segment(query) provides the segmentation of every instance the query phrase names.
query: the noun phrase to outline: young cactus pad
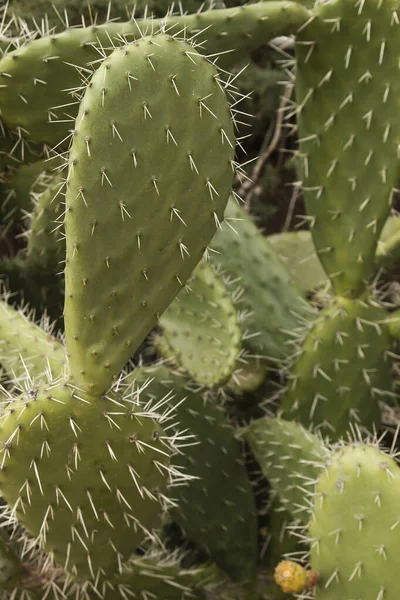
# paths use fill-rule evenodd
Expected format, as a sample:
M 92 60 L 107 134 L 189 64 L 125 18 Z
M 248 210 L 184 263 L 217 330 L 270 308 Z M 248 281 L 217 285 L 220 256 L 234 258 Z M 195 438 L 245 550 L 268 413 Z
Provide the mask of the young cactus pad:
M 331 462 L 321 474 L 314 496 L 314 516 L 310 525 L 311 547 L 311 567 L 320 573 L 320 580 L 316 595 L 316 600 L 358 599 L 363 600 L 397 600 L 400 596 L 400 580 L 398 576 L 399 515 L 400 471 L 393 458 L 371 445 L 363 444 L 353 444 L 338 451 L 332 457 Z
M 307 524 L 310 517 L 310 507 L 304 500 L 305 491 L 313 486 L 328 455 L 328 451 L 319 437 L 296 423 L 287 421 L 277 418 L 264 417 L 253 422 L 244 431 L 244 436 L 260 466 L 263 473 L 267 478 L 275 492 L 279 495 L 280 500 L 285 509 L 291 513 L 292 517 Z
M 398 148 L 400 132 L 400 122 L 398 118 L 398 103 L 400 84 L 398 61 L 400 53 L 400 21 L 397 0 L 336 0 L 316 2 L 315 15 L 299 33 L 296 39 L 296 94 L 300 144 L 299 162 L 308 216 L 313 220 L 312 236 L 320 259 L 331 280 L 336 293 L 349 296 L 358 296 L 374 272 L 374 256 L 378 239 L 390 209 L 392 197 L 398 174 Z M 333 52 L 327 52 L 327 48 L 334 48 Z
M 241 331 L 238 322 L 238 316 L 228 291 L 209 265 L 199 264 L 188 283 L 187 289 L 183 289 L 159 319 L 165 343 L 159 346 L 162 355 L 165 348 L 165 357 L 175 359 L 190 375 L 198 383 L 211 387 L 225 382 L 231 375 L 234 370 L 241 347 Z
M 40 546 L 52 554 L 60 566 L 84 580 L 100 581 L 103 577 L 116 573 L 122 564 L 137 548 L 157 523 L 162 507 L 162 497 L 169 479 L 169 459 L 174 449 L 161 427 L 162 416 L 148 405 L 144 407 L 130 397 L 111 393 L 106 397 L 92 399 L 65 381 L 60 384 L 38 385 L 9 403 L 2 415 L 0 424 L 1 456 L 0 489 L 13 514 Z
M 291 371 L 288 389 L 282 400 L 284 418 L 300 421 L 304 426 L 315 426 L 332 439 L 337 439 L 346 434 L 351 423 L 370 428 L 379 423 L 380 419 L 379 401 L 391 394 L 392 378 L 392 355 L 393 343 L 390 336 L 387 321 L 388 315 L 385 309 L 378 305 L 370 295 L 364 294 L 361 298 L 353 300 L 337 296 L 330 305 L 322 311 L 299 349 L 297 360 Z
M 232 119 L 225 93 L 220 84 L 216 68 L 187 43 L 164 35 L 146 37 L 134 43 L 115 50 L 99 67 L 87 88 L 81 103 L 71 150 L 66 199 L 65 229 L 67 244 L 65 319 L 67 349 L 70 356 L 70 365 L 77 384 L 87 390 L 103 393 L 151 329 L 195 268 L 223 217 L 233 178 L 234 141 Z

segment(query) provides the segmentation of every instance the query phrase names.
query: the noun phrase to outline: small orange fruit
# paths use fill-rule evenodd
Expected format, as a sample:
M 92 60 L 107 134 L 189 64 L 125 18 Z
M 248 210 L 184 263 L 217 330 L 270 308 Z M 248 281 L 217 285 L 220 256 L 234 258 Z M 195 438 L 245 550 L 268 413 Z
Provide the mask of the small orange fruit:
M 280 562 L 276 567 L 274 576 L 276 582 L 285 593 L 299 593 L 316 585 L 319 575 L 315 570 L 308 571 L 298 564 L 292 561 L 285 560 Z

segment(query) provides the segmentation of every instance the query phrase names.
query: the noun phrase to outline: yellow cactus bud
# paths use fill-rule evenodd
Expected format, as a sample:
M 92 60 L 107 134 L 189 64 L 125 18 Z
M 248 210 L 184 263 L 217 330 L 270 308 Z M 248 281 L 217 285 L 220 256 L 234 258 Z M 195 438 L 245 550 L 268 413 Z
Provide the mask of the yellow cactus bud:
M 285 593 L 299 593 L 308 588 L 308 582 L 307 571 L 300 565 L 291 561 L 281 561 L 275 569 L 275 581 Z

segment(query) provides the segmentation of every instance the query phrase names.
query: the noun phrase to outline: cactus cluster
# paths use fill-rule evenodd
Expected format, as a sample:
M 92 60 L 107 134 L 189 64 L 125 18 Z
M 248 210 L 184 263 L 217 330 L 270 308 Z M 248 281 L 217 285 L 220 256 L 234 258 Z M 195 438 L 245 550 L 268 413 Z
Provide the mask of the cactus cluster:
M 118 0 L 107 9 L 101 0 L 81 12 L 76 0 L 56 0 L 57 24 L 45 5 L 11 0 L 1 11 L 0 30 L 0 463 L 0 600 L 279 600 L 291 594 L 304 600 L 397 600 L 400 589 L 396 574 L 400 499 L 398 388 L 400 324 L 398 297 L 399 220 L 396 213 L 400 132 L 397 108 L 400 84 L 400 6 L 397 0 L 284 0 L 199 7 L 194 0 L 166 6 L 161 1 L 127 14 Z M 276 190 L 263 190 L 285 155 L 295 197 L 302 201 L 300 230 L 281 231 L 266 222 L 259 226 L 254 198 L 274 196 Z M 246 159 L 252 132 L 248 87 L 252 76 L 258 89 L 257 106 L 279 106 L 272 141 L 267 131 L 257 156 Z M 282 153 L 277 150 L 283 130 L 291 132 Z M 244 94 L 241 82 L 246 63 L 250 63 Z M 294 208 L 291 200 L 285 223 L 290 225 Z

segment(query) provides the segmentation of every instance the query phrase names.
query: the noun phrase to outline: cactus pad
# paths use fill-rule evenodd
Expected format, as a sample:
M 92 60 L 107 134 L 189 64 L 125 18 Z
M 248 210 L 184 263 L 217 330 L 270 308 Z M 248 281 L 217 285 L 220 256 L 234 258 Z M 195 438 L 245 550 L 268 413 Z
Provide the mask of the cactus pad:
M 284 232 L 272 235 L 267 238 L 273 249 L 285 265 L 289 272 L 298 290 L 305 296 L 310 292 L 327 283 L 328 280 L 325 272 L 316 254 L 310 231 L 301 230 Z
M 236 361 L 241 345 L 241 334 L 236 311 L 229 294 L 224 285 L 214 273 L 211 267 L 207 265 L 199 265 L 188 283 L 188 289 L 183 289 L 161 317 L 160 324 L 171 355 L 189 374 L 194 381 L 207 386 L 213 386 L 221 384 L 229 378 L 235 368 Z
M 394 0 L 336 0 L 317 2 L 314 11 L 315 16 L 299 33 L 296 39 L 297 70 L 296 75 L 296 96 L 300 143 L 299 162 L 308 216 L 313 220 L 312 236 L 320 259 L 331 280 L 336 293 L 352 297 L 360 295 L 373 274 L 376 245 L 390 209 L 393 191 L 397 180 L 400 125 L 398 118 L 398 99 L 400 91 L 400 81 L 398 75 L 398 59 L 400 52 L 400 22 L 397 11 L 398 3 Z M 335 48 L 335 52 L 327 52 L 326 48 Z
M 194 270 L 223 215 L 232 182 L 232 161 L 234 154 L 234 140 L 231 117 L 225 94 L 218 82 L 216 68 L 187 43 L 162 35 L 145 38 L 117 50 L 103 62 L 92 79 L 82 100 L 70 156 L 65 224 L 67 244 L 65 320 L 67 348 L 72 372 L 79 386 L 103 394 Z
M 221 577 L 215 567 L 206 565 L 190 569 L 183 568 L 174 556 L 169 557 L 155 552 L 149 556 L 132 557 L 124 567 L 123 572 L 108 583 L 104 596 L 104 600 L 113 600 L 117 597 L 126 598 L 148 598 L 152 600 L 207 600 L 209 591 L 213 589 Z
M 238 299 L 237 308 L 247 313 L 243 325 L 245 344 L 252 350 L 274 359 L 281 359 L 291 352 L 287 342 L 291 339 L 292 332 L 302 324 L 302 315 L 311 313 L 295 287 L 286 268 L 266 239 L 261 234 L 244 210 L 231 197 L 225 215 L 226 221 L 222 230 L 217 232 L 212 241 L 211 246 L 218 254 L 211 253 L 212 263 L 235 284 L 235 295 Z
M 0 361 L 10 378 L 17 384 L 19 380 L 39 380 L 48 376 L 58 377 L 66 363 L 65 351 L 60 341 L 53 336 L 50 331 L 47 332 L 31 321 L 25 311 L 17 310 L 2 300 L 0 306 Z
M 65 191 L 63 182 L 60 179 L 60 175 L 51 177 L 46 188 L 41 193 L 35 194 L 35 205 L 31 217 L 26 256 L 27 267 L 35 269 L 39 268 L 46 272 L 55 273 L 59 272 L 62 268 L 65 257 L 65 243 L 62 236 L 63 232 L 59 232 L 61 224 L 56 222 L 64 212 L 65 200 Z
M 282 400 L 282 406 L 285 418 L 298 420 L 306 427 L 311 425 L 317 427 L 331 438 L 336 439 L 344 435 L 352 423 L 371 428 L 380 421 L 379 401 L 386 395 L 390 396 L 392 381 L 392 343 L 386 321 L 388 316 L 384 308 L 380 307 L 369 295 L 365 294 L 361 299 L 334 298 L 331 305 L 322 311 L 299 349 L 297 361 L 291 370 L 288 389 Z
M 299 26 L 307 20 L 309 13 L 296 2 L 284 1 L 259 3 L 243 7 L 201 12 L 193 15 L 177 16 L 169 15 L 162 19 L 133 20 L 123 23 L 109 22 L 103 25 L 83 28 L 69 28 L 59 34 L 52 34 L 30 41 L 14 51 L 6 53 L 0 60 L 0 102 L 3 118 L 11 128 L 20 126 L 32 139 L 49 143 L 58 143 L 66 137 L 73 126 L 72 120 L 78 112 L 78 106 L 76 90 L 81 86 L 81 74 L 88 75 L 88 64 L 99 59 L 98 47 L 109 54 L 113 49 L 112 40 L 118 45 L 122 36 L 130 41 L 141 38 L 143 31 L 178 33 L 184 31 L 187 38 L 194 36 L 202 53 L 212 55 L 224 52 L 217 63 L 225 68 L 230 68 L 250 52 L 276 36 L 294 33 Z M 205 35 L 198 36 L 203 30 Z
M 328 455 L 328 451 L 318 436 L 298 425 L 278 418 L 265 417 L 252 422 L 244 431 L 244 436 L 260 466 L 262 471 L 277 494 L 283 506 L 295 518 L 307 524 L 310 517 L 310 508 L 304 501 L 305 490 L 313 486 L 323 464 Z
M 207 552 L 211 559 L 235 581 L 252 584 L 256 574 L 257 552 L 257 523 L 255 502 L 251 486 L 234 433 L 223 412 L 216 404 L 215 398 L 205 398 L 198 392 L 191 390 L 188 381 L 171 373 L 164 367 L 136 369 L 130 377 L 142 388 L 139 398 L 161 399 L 168 396 L 179 420 L 179 427 L 195 437 L 172 460 L 172 466 L 195 478 L 173 490 L 178 507 L 171 510 L 173 518 L 183 530 L 187 538 Z
M 68 383 L 59 384 L 39 385 L 9 403 L 1 418 L 0 436 L 2 445 L 0 480 L 1 493 L 18 520 L 45 550 L 52 553 L 59 564 L 82 579 L 101 580 L 103 575 L 113 574 L 152 530 L 160 514 L 162 493 L 168 481 L 168 465 L 172 447 L 161 429 L 159 413 L 117 395 L 99 398 L 89 397 Z
M 311 565 L 321 576 L 315 600 L 359 599 L 366 600 L 397 600 L 400 596 L 400 583 L 397 573 L 398 568 L 399 518 L 400 472 L 393 458 L 373 446 L 365 444 L 354 444 L 340 450 L 333 455 L 330 464 L 321 475 L 315 492 L 314 505 L 314 517 L 310 524 L 311 546 Z

